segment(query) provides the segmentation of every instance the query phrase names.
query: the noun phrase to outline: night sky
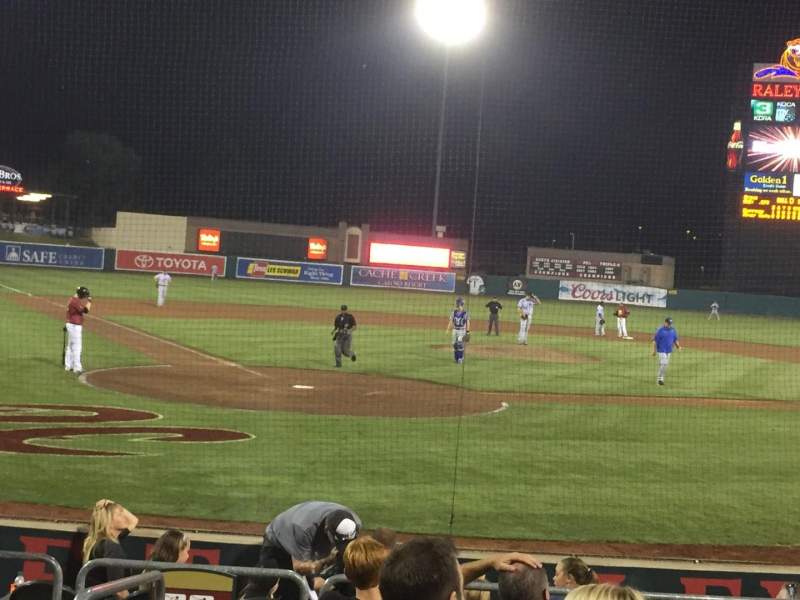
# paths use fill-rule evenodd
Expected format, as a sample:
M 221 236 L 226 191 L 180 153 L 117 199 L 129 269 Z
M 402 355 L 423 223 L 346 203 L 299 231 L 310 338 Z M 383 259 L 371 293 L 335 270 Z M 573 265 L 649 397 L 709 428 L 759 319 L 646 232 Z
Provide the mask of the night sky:
M 368 223 L 375 229 L 427 234 L 431 226 L 437 128 L 444 52 L 416 28 L 410 1 L 334 0 L 235 0 L 79 1 L 4 0 L 0 100 L 0 163 L 18 168 L 30 189 L 60 155 L 65 136 L 76 129 L 114 134 L 142 158 L 141 193 L 131 209 L 172 214 L 203 215 L 305 224 Z M 679 269 L 717 262 L 725 198 L 725 147 L 735 111 L 745 112 L 750 63 L 777 61 L 788 39 L 800 36 L 800 3 L 796 0 L 498 0 L 490 3 L 490 23 L 479 42 L 451 52 L 440 217 L 450 236 L 470 236 L 479 110 L 483 78 L 484 98 L 475 244 L 479 264 L 522 255 L 527 244 L 567 246 L 574 231 L 578 248 L 631 252 L 637 245 L 638 224 L 643 224 L 642 247 L 679 258 Z

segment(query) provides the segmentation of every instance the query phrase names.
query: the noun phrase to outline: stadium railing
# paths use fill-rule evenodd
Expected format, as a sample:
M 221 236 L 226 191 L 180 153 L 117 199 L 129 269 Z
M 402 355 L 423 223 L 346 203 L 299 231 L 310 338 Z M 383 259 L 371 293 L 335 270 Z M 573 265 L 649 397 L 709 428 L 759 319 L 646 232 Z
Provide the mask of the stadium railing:
M 694 595 L 667 593 L 659 593 L 647 592 L 641 591 L 645 598 L 649 600 L 765 600 L 756 598 L 704 595 Z M 481 591 L 498 592 L 498 584 L 494 582 L 478 580 L 465 585 L 465 589 Z M 336 585 L 350 582 L 345 575 L 340 574 L 332 576 L 326 580 L 319 593 L 320 596 L 324 593 L 333 589 Z M 548 590 L 552 600 L 564 598 L 568 594 L 570 590 L 565 588 L 551 587 Z
M 63 572 L 61 567 L 54 557 L 47 554 L 0 550 L 0 559 L 23 560 L 33 560 L 45 562 L 51 569 L 53 573 L 52 592 L 52 600 L 61 600 L 63 585 Z
M 93 600 L 97 598 L 104 598 L 112 596 L 118 592 L 128 590 L 134 588 L 140 588 L 151 585 L 154 585 L 154 594 L 150 596 L 151 600 L 164 600 L 165 595 L 165 591 L 163 574 L 159 570 L 154 570 L 123 578 L 80 590 L 76 595 L 75 600 Z
M 83 591 L 86 587 L 86 575 L 95 568 L 113 566 L 137 570 L 176 571 L 193 571 L 222 574 L 260 579 L 269 578 L 288 579 L 298 586 L 300 594 L 299 600 L 309 600 L 309 594 L 308 584 L 305 579 L 294 571 L 279 569 L 269 569 L 253 567 L 244 567 L 227 565 L 185 564 L 170 562 L 144 561 L 137 560 L 104 558 L 88 561 L 80 570 L 76 578 L 76 593 Z

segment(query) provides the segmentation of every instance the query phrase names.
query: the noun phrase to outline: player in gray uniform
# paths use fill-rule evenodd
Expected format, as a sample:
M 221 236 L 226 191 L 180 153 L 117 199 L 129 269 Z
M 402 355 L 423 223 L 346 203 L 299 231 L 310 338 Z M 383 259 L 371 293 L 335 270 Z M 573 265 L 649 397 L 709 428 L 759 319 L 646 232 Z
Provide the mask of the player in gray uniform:
M 708 316 L 707 320 L 711 320 L 713 318 L 720 321 L 719 308 L 719 304 L 714 300 L 710 306 L 710 312 Z
M 332 502 L 308 501 L 291 507 L 274 518 L 266 528 L 257 566 L 263 568 L 277 568 L 294 570 L 304 576 L 315 576 L 324 568 L 336 562 L 336 557 L 341 554 L 348 543 L 356 538 L 362 526 L 362 522 L 356 513 L 346 506 Z M 277 579 L 254 579 L 249 582 L 243 593 L 243 597 L 267 596 Z M 279 598 L 292 600 L 299 597 L 297 585 L 281 578 L 279 586 Z

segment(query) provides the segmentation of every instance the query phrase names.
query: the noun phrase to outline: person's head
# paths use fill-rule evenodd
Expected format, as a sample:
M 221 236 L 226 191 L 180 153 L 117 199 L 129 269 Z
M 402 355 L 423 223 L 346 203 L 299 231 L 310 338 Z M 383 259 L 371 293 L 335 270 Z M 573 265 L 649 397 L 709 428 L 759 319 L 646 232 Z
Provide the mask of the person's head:
M 521 563 L 516 563 L 514 571 L 504 571 L 500 573 L 498 578 L 499 596 L 501 600 L 549 600 L 547 575 L 543 568 L 535 569 Z
M 379 542 L 388 549 L 392 550 L 395 546 L 397 542 L 397 532 L 388 528 L 376 528 L 372 533 L 372 538 Z
M 326 534 L 331 543 L 341 550 L 351 541 L 355 539 L 358 535 L 358 527 L 353 514 L 345 510 L 335 510 L 328 515 L 325 519 L 324 525 Z
M 664 326 L 668 328 L 671 328 L 673 323 L 673 321 L 670 317 L 666 317 L 664 321 Z
M 377 587 L 381 568 L 385 559 L 389 553 L 389 549 L 370 536 L 362 536 L 349 543 L 344 552 L 344 573 L 357 589 L 364 590 Z
M 341 314 L 347 312 L 348 308 L 348 306 L 344 304 L 340 307 Z
M 117 540 L 119 533 L 125 529 L 126 523 L 124 516 L 124 509 L 121 505 L 109 500 L 101 500 L 94 505 L 90 519 L 87 535 L 83 547 L 83 555 L 84 561 L 88 560 L 92 550 L 99 541 L 105 539 Z
M 387 558 L 381 571 L 379 588 L 383 600 L 463 600 L 463 580 L 458 563 L 456 550 L 451 541 L 441 538 L 415 538 L 392 551 Z
M 604 301 L 602 300 L 598 303 L 602 306 L 604 306 Z
M 633 588 L 625 586 L 617 586 L 609 584 L 601 584 L 597 583 L 577 587 L 570 591 L 565 598 L 565 600 L 644 600 L 644 596 L 637 590 Z
M 184 533 L 178 530 L 171 529 L 163 533 L 155 543 L 149 560 L 163 562 L 187 563 L 189 558 L 190 540 Z
M 456 308 L 460 310 L 463 309 L 464 305 L 464 299 L 460 297 L 457 297 L 455 303 Z
M 558 562 L 556 566 L 553 581 L 554 586 L 570 589 L 580 586 L 598 582 L 597 574 L 582 560 L 576 557 L 567 557 Z

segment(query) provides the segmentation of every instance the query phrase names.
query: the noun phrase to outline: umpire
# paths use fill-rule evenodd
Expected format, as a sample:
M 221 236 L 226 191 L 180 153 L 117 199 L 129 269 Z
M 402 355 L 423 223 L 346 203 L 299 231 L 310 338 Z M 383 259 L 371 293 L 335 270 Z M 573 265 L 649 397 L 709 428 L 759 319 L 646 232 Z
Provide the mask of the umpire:
M 356 355 L 352 350 L 352 334 L 356 327 L 356 321 L 352 314 L 347 312 L 348 308 L 347 305 L 342 305 L 340 313 L 335 317 L 333 334 L 335 361 L 335 365 L 338 369 L 342 367 L 342 355 L 349 357 L 354 363 L 356 360 Z

